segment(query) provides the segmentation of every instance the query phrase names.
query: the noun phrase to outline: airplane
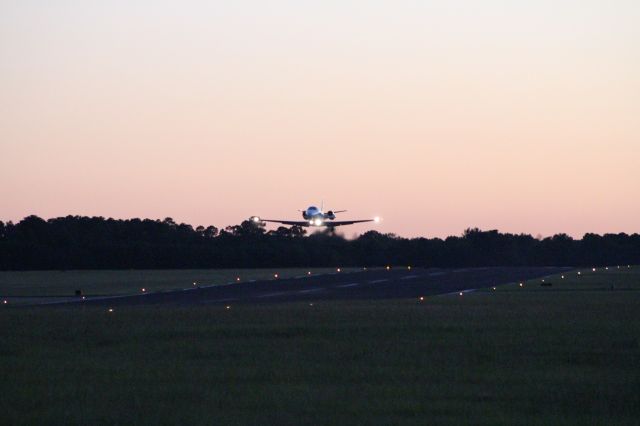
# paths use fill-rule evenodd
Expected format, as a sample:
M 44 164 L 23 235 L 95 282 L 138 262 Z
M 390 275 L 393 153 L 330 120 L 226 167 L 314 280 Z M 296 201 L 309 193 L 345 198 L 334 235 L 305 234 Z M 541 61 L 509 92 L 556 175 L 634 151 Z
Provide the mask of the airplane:
M 306 227 L 327 227 L 333 232 L 337 226 L 351 225 L 351 224 L 367 222 L 374 222 L 378 223 L 381 219 L 378 217 L 371 219 L 340 221 L 335 221 L 336 213 L 342 213 L 347 211 L 345 210 L 340 210 L 323 212 L 323 202 L 319 208 L 313 205 L 304 210 L 299 210 L 302 214 L 304 221 L 263 219 L 258 216 L 252 216 L 250 219 L 253 223 L 268 222 L 278 223 L 286 225 L 292 225 Z

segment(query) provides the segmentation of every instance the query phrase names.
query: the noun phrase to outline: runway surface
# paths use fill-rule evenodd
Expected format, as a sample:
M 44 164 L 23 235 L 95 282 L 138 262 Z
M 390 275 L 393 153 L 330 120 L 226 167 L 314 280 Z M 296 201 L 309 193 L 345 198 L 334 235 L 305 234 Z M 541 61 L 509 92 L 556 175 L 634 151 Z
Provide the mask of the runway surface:
M 555 267 L 490 267 L 484 268 L 433 269 L 417 268 L 400 268 L 365 270 L 358 272 L 338 272 L 331 274 L 304 276 L 294 278 L 247 282 L 137 295 L 79 299 L 72 303 L 111 306 L 158 304 L 213 304 L 266 303 L 323 300 L 410 298 L 440 294 L 454 293 L 488 287 L 550 275 L 571 269 Z

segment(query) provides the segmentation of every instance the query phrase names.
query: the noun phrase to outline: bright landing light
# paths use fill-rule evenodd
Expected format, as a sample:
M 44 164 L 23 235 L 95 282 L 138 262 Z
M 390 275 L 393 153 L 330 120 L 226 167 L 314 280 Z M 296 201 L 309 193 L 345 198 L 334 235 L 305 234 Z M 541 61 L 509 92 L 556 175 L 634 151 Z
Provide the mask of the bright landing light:
M 316 219 L 312 222 L 317 226 L 321 226 L 322 224 L 322 220 L 320 219 Z
M 375 217 L 374 218 L 374 222 L 379 223 L 381 220 L 381 218 L 377 216 Z

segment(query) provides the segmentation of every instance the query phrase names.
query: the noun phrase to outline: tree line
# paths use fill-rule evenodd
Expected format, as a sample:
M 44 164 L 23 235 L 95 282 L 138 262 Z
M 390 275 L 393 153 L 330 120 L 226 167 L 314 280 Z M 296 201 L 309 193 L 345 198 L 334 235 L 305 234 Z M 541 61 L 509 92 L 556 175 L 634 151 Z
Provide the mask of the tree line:
M 462 235 L 439 238 L 403 238 L 395 235 L 369 231 L 352 240 L 327 232 L 307 235 L 305 228 L 295 226 L 266 231 L 264 224 L 247 221 L 222 229 L 177 223 L 169 217 L 163 220 L 137 219 L 121 220 L 99 217 L 67 216 L 45 220 L 36 216 L 28 216 L 16 224 L 0 222 L 0 270 L 92 269 L 221 268 L 360 266 L 407 265 L 431 267 L 529 266 L 595 266 L 640 263 L 640 234 L 588 234 L 577 240 L 563 233 L 542 239 L 526 234 L 501 233 L 496 230 L 483 231 L 476 228 L 466 229 Z

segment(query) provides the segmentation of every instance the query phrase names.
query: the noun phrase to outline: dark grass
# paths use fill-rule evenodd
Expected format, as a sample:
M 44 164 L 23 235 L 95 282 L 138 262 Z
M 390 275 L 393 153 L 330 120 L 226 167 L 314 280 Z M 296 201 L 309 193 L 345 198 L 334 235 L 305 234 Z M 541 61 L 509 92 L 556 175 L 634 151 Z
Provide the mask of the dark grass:
M 511 291 L 467 293 L 463 296 L 435 296 L 420 304 L 413 300 L 305 303 L 251 306 L 168 307 L 120 307 L 110 313 L 104 308 L 6 308 L 0 312 L 0 410 L 3 424 L 443 424 L 603 424 L 637 424 L 640 412 L 640 296 L 636 291 Z M 637 283 L 640 276 L 629 272 L 623 281 Z

